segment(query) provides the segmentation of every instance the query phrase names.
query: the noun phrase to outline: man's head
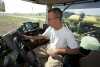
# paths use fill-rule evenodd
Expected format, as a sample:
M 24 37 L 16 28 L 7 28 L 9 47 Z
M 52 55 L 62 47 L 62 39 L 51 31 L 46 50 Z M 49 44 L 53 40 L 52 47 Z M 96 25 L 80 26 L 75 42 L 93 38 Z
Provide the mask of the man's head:
M 53 27 L 55 28 L 60 26 L 61 24 L 62 15 L 62 11 L 58 8 L 53 8 L 49 10 L 48 11 L 48 24 Z

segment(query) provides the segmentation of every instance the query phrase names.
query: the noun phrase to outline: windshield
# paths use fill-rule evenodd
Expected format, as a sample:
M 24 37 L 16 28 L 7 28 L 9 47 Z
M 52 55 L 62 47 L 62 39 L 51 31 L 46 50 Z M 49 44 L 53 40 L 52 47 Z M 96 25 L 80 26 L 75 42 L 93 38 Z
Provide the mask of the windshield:
M 46 7 L 47 9 L 46 5 L 42 5 L 34 3 L 24 1 L 18 0 L 11 0 L 13 1 L 5 0 L 0 0 L 0 35 L 7 34 L 5 33 L 12 31 L 17 29 L 15 28 L 17 28 L 21 25 L 23 24 L 21 23 L 28 22 L 39 23 L 40 25 L 41 28 L 43 23 L 44 25 L 46 18 Z

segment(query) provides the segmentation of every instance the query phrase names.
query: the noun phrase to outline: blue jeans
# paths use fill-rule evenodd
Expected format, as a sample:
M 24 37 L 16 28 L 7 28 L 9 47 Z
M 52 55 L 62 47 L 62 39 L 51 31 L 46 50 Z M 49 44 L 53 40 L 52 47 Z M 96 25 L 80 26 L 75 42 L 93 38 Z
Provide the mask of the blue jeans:
M 64 55 L 64 62 L 63 67 L 73 67 L 71 66 L 70 57 L 66 55 L 65 57 Z
M 81 58 L 80 54 L 75 54 L 77 55 L 65 55 L 64 58 L 64 63 L 63 67 L 80 67 L 79 60 Z

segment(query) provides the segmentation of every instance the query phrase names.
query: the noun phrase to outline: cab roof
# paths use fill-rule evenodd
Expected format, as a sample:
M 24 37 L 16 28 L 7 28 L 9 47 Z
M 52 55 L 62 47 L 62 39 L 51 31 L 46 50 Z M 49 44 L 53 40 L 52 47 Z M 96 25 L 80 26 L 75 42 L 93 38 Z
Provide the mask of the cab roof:
M 50 5 L 58 4 L 62 4 L 66 5 L 66 4 L 79 3 L 92 2 L 100 1 L 100 0 L 25 0 L 23 1 L 28 1 L 40 4 L 52 4 Z

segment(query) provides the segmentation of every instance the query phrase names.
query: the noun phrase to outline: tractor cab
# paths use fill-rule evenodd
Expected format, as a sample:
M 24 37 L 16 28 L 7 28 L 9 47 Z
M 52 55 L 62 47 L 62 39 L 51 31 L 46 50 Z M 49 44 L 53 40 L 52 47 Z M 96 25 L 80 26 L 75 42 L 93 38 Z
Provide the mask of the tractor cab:
M 0 35 L 0 45 L 2 45 L 2 43 L 5 45 L 7 44 L 4 44 L 7 42 L 10 46 L 10 44 L 17 44 L 16 39 L 15 37 L 13 43 L 10 39 L 14 38 L 12 36 L 13 31 L 18 30 L 18 32 L 24 32 L 31 31 L 36 32 L 34 35 L 41 34 L 45 31 L 48 26 L 48 10 L 52 8 L 60 8 L 63 12 L 63 16 L 62 21 L 65 23 L 63 24 L 68 26 L 68 27 L 73 33 L 76 39 L 76 40 L 80 46 L 80 51 L 81 55 L 78 55 L 76 56 L 72 59 L 73 67 L 100 67 L 100 30 L 100 0 L 17 0 L 13 0 L 9 2 L 8 0 L 0 0 Z M 44 67 L 44 64 L 47 60 L 47 55 L 45 54 L 45 50 L 46 46 L 42 46 L 38 47 L 33 51 L 37 53 L 35 54 L 29 54 L 33 52 L 28 52 L 28 56 L 29 57 L 23 57 L 25 54 L 21 47 L 22 52 L 15 50 L 15 52 L 13 52 L 10 49 L 11 55 L 10 55 L 9 51 L 7 46 L 7 50 L 3 45 L 4 49 L 1 49 L 3 47 L 0 47 L 0 50 L 3 50 L 0 52 L 7 51 L 8 51 L 4 57 L 1 52 L 0 58 L 0 66 L 1 64 L 1 67 L 4 60 L 6 64 L 5 56 L 6 58 L 12 57 L 10 59 L 12 59 L 13 58 L 16 63 L 14 64 L 17 64 L 21 62 L 16 62 L 19 61 L 20 61 L 20 57 L 22 58 L 23 56 L 22 62 L 25 61 L 26 67 L 34 67 L 31 65 L 31 59 L 29 56 L 32 55 L 32 61 L 34 60 L 34 62 L 32 62 L 34 64 L 35 60 L 37 63 L 35 64 L 38 66 L 33 66 L 35 67 L 39 66 Z M 13 9 L 8 9 L 8 5 L 9 6 L 13 7 L 10 5 L 18 5 L 12 10 Z M 21 45 L 22 47 L 24 46 L 21 41 L 23 40 L 18 40 L 18 44 L 19 42 L 20 44 L 19 48 Z M 3 42 L 2 37 L 6 40 L 4 41 L 7 41 L 4 43 Z M 16 55 L 18 55 L 18 57 L 14 58 L 11 56 L 15 56 Z M 38 44 L 40 44 L 42 42 L 38 40 Z M 42 13 L 38 13 L 36 12 L 40 12 L 43 11 Z M 18 13 L 14 10 L 16 10 L 20 13 Z M 27 43 L 23 41 L 25 45 Z M 16 2 L 18 2 L 22 3 L 20 4 Z M 17 61 L 16 61 L 16 58 L 18 58 Z M 9 62 L 9 59 L 6 60 Z M 12 3 L 9 5 L 7 4 Z M 26 9 L 23 9 L 21 8 L 25 8 Z M 16 34 L 15 32 L 14 37 Z M 27 58 L 27 60 L 24 59 Z M 39 59 L 37 61 L 37 58 Z M 16 3 L 14 4 L 15 1 Z M 16 9 L 19 8 L 20 8 L 20 9 Z M 35 26 L 30 26 L 33 25 Z M 36 36 L 35 38 L 37 39 Z M 14 63 L 13 60 L 12 62 Z M 34 31 L 33 30 L 34 27 Z M 30 44 L 29 42 L 28 44 Z M 30 46 L 29 48 L 31 48 Z M 28 51 L 30 51 L 29 49 Z M 3 60 L 2 58 L 3 56 Z M 28 60 L 29 58 L 30 60 Z M 23 65 L 22 67 L 24 67 Z M 21 2 L 22 1 L 24 2 Z M 26 6 L 28 7 L 25 7 Z M 30 12 L 27 12 L 28 11 Z M 10 31 L 12 32 L 9 32 Z M 2 36 L 1 35 L 4 35 Z

